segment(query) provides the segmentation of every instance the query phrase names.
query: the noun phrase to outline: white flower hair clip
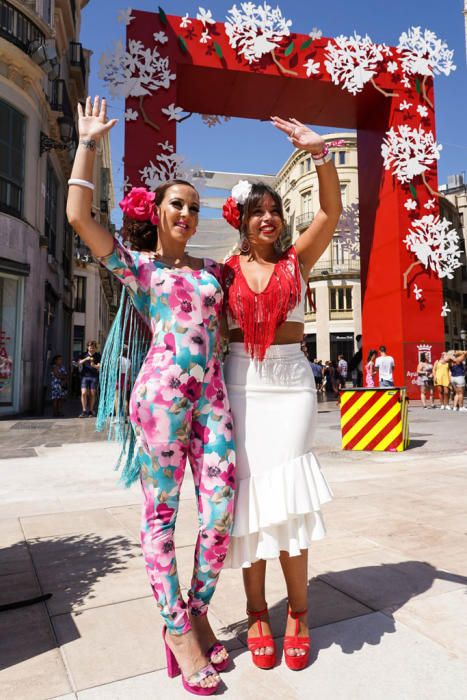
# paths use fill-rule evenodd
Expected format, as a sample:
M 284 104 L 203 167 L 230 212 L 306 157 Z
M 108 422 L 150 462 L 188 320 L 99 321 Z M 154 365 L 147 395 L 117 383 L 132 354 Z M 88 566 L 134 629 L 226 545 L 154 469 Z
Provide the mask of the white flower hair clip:
M 239 204 L 243 205 L 248 197 L 252 189 L 252 185 L 249 181 L 245 180 L 241 180 L 231 189 L 231 197 Z

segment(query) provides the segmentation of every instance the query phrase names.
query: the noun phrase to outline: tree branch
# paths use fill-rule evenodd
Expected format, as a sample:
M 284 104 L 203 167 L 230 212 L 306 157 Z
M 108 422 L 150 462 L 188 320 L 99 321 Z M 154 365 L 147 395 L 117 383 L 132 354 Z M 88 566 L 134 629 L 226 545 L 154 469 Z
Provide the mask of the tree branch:
M 422 82 L 422 93 L 425 100 L 429 105 L 431 109 L 435 109 L 433 104 L 429 98 L 426 91 L 426 80 L 428 76 L 425 75 Z
M 438 191 L 434 190 L 433 189 L 427 182 L 425 173 L 424 172 L 421 174 L 422 180 L 423 182 L 426 187 L 431 195 L 447 200 L 448 198 L 444 195 Z
M 408 283 L 408 276 L 414 267 L 415 267 L 422 264 L 421 261 L 417 260 L 418 261 L 413 262 L 409 267 L 403 274 L 403 281 L 404 279 L 403 289 L 407 289 Z
M 282 65 L 278 60 L 275 54 L 274 50 L 271 51 L 271 56 L 273 60 L 273 61 L 280 70 L 284 75 L 288 75 L 296 77 L 299 74 L 294 71 L 288 69 L 283 66 Z
M 377 90 L 386 97 L 399 97 L 398 93 L 391 93 L 387 92 L 378 86 L 375 82 L 373 78 L 371 78 L 370 81 L 371 83 L 375 88 Z
M 160 127 L 155 123 L 149 119 L 144 108 L 144 95 L 141 95 L 139 100 L 140 110 L 143 117 L 143 121 L 157 131 L 160 131 Z

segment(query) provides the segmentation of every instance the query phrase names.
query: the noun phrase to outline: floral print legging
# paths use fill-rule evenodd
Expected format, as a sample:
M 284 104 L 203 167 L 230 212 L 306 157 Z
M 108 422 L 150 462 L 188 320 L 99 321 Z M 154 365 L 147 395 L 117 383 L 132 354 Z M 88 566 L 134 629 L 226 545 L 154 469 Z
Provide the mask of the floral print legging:
M 220 337 L 219 324 L 223 302 L 220 266 L 207 258 L 201 270 L 171 269 L 146 252 L 131 250 L 116 241 L 114 251 L 100 261 L 126 286 L 135 307 L 151 330 L 152 343 L 133 388 L 130 403 L 130 419 L 134 430 L 144 498 L 141 535 L 144 556 L 151 586 L 169 632 L 179 634 L 189 629 L 188 610 L 194 615 L 205 615 L 225 559 L 233 523 L 235 464 L 232 420 L 219 357 Z M 195 550 L 193 575 L 186 605 L 181 594 L 175 554 L 175 527 L 187 458 L 192 468 L 198 507 L 199 528 Z

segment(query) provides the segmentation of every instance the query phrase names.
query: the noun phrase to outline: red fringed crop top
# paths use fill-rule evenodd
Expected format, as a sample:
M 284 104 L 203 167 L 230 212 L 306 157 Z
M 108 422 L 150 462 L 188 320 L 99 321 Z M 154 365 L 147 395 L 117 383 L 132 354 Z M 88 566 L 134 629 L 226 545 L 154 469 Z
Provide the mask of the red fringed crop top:
M 262 292 L 258 293 L 251 290 L 242 271 L 238 255 L 231 256 L 224 263 L 223 277 L 224 297 L 227 316 L 234 320 L 243 333 L 245 348 L 252 358 L 263 360 L 267 349 L 272 344 L 278 326 L 286 321 L 291 311 L 295 309 L 304 297 L 302 289 L 305 285 L 301 275 L 297 256 L 294 246 L 290 246 L 275 265 L 267 286 Z

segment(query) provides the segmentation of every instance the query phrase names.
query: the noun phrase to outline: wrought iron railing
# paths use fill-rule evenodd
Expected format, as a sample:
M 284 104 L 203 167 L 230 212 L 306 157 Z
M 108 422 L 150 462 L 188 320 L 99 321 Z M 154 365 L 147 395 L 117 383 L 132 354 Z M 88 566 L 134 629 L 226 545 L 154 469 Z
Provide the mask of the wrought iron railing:
M 34 22 L 6 0 L 0 0 L 0 37 L 4 38 L 14 44 L 27 53 L 32 42 L 39 40 L 45 42 L 45 35 L 34 23 Z
M 301 214 L 297 217 L 296 224 L 297 229 L 300 231 L 306 228 L 310 225 L 313 220 L 314 216 L 314 212 L 309 212 Z
M 310 277 L 344 274 L 355 274 L 360 272 L 360 264 L 359 260 L 355 260 L 349 259 L 339 262 L 333 259 L 329 260 L 318 260 L 310 272 Z
M 70 42 L 70 63 L 71 67 L 75 67 L 80 68 L 82 76 L 83 84 L 86 79 L 86 63 L 82 46 L 82 44 L 78 42 Z
M 63 79 L 57 79 L 49 82 L 49 91 L 48 100 L 52 110 L 61 112 L 66 116 L 73 118 L 73 112 L 67 90 L 66 83 Z

